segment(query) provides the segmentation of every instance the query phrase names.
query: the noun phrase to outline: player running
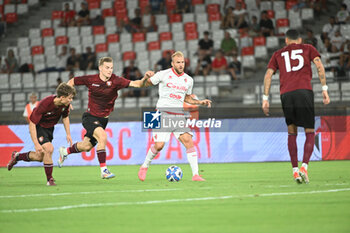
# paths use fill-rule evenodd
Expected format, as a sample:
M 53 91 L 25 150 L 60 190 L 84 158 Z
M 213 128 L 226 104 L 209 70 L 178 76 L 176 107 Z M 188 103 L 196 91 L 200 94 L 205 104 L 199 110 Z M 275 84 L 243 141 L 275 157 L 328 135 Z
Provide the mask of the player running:
M 193 79 L 184 72 L 185 65 L 184 56 L 179 50 L 172 55 L 172 68 L 160 71 L 147 80 L 147 86 L 150 86 L 159 84 L 159 98 L 157 104 L 157 110 L 171 109 L 168 111 L 161 111 L 162 118 L 171 118 L 172 115 L 178 115 L 179 118 L 185 119 L 183 112 L 183 103 L 186 102 L 190 104 L 205 105 L 211 108 L 211 101 L 207 99 L 203 100 L 196 100 L 191 97 L 193 84 Z M 166 132 L 161 132 L 158 130 L 153 129 L 152 135 L 155 143 L 149 150 L 144 162 L 140 168 L 138 174 L 139 179 L 143 181 L 145 180 L 148 168 L 154 157 L 163 149 L 165 142 L 169 141 L 171 133 L 185 146 L 187 154 L 187 158 L 192 170 L 193 175 L 192 180 L 195 181 L 205 181 L 198 173 L 198 164 L 197 153 L 194 146 L 192 138 L 192 131 L 188 128 L 174 128 L 170 131 Z M 179 109 L 182 111 L 176 112 L 171 112 L 172 109 Z
M 304 182 L 309 184 L 308 171 L 308 164 L 313 151 L 315 138 L 314 131 L 315 118 L 314 109 L 314 97 L 311 82 L 312 77 L 311 60 L 317 66 L 318 74 L 322 87 L 323 103 L 326 105 L 330 103 L 328 92 L 328 87 L 326 83 L 325 71 L 318 52 L 312 45 L 302 44 L 302 40 L 299 35 L 298 31 L 292 29 L 287 31 L 285 41 L 287 46 L 275 52 L 271 58 L 264 79 L 264 91 L 262 109 L 267 117 L 269 114 L 269 104 L 268 99 L 272 76 L 278 69 L 280 72 L 280 90 L 282 106 L 286 123 L 288 127 L 288 148 L 292 163 L 294 180 L 298 183 Z M 297 135 L 297 126 L 304 127 L 306 138 L 304 146 L 304 152 L 302 165 L 299 171 L 298 164 L 297 145 L 296 141 Z
M 52 176 L 53 166 L 52 155 L 54 148 L 52 144 L 54 127 L 62 116 L 62 120 L 66 133 L 67 142 L 69 142 L 72 146 L 72 141 L 70 133 L 69 108 L 72 101 L 76 93 L 75 88 L 70 86 L 65 83 L 60 84 L 56 90 L 57 95 L 51 95 L 41 100 L 30 116 L 29 121 L 29 129 L 31 137 L 35 147 L 35 152 L 32 151 L 23 153 L 13 152 L 10 160 L 7 166 L 9 172 L 18 161 L 27 161 L 25 162 L 36 161 L 43 162 L 47 180 L 47 185 L 52 186 L 56 185 Z
M 155 73 L 149 70 L 141 80 L 131 81 L 113 74 L 113 59 L 110 57 L 102 57 L 99 61 L 99 74 L 75 77 L 68 81 L 68 84 L 72 86 L 77 85 L 84 85 L 88 87 L 88 108 L 82 117 L 82 123 L 86 131 L 83 141 L 74 144 L 68 148 L 61 147 L 59 151 L 60 155 L 58 162 L 60 168 L 69 154 L 74 153 L 87 152 L 97 145 L 97 155 L 100 166 L 102 179 L 108 179 L 113 178 L 116 176 L 108 170 L 106 163 L 106 153 L 107 135 L 105 131 L 108 122 L 108 118 L 114 108 L 114 103 L 118 96 L 118 90 L 129 87 L 134 87 L 139 88 L 144 87 L 147 79 Z

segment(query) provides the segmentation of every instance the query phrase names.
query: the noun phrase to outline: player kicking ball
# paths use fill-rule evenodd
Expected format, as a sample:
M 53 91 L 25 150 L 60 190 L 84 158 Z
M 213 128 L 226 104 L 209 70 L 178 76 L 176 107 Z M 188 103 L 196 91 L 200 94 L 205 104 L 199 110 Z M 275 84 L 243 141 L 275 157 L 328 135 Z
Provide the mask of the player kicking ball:
M 185 120 L 183 105 L 184 102 L 197 105 L 203 105 L 211 107 L 211 101 L 207 99 L 203 100 L 196 100 L 191 97 L 193 85 L 193 79 L 184 72 L 185 65 L 184 56 L 179 50 L 172 55 L 172 68 L 160 71 L 153 75 L 146 81 L 146 86 L 150 86 L 159 84 L 159 98 L 157 104 L 157 109 L 161 111 L 162 117 L 169 118 L 175 117 L 179 120 Z M 192 170 L 193 175 L 192 180 L 195 181 L 206 181 L 198 174 L 198 164 L 197 153 L 194 146 L 192 138 L 192 131 L 188 128 L 182 128 L 176 127 L 166 132 L 155 129 L 153 129 L 152 134 L 155 143 L 148 151 L 144 162 L 140 168 L 138 173 L 138 177 L 141 181 L 145 180 L 149 165 L 154 158 L 163 148 L 166 142 L 170 140 L 171 133 L 186 147 L 187 158 Z M 170 112 L 173 108 L 176 112 Z M 169 109 L 169 111 L 163 110 L 165 109 Z
M 72 146 L 72 141 L 70 133 L 69 110 L 70 105 L 76 93 L 75 89 L 65 83 L 61 83 L 56 90 L 57 94 L 46 97 L 39 102 L 38 106 L 34 108 L 29 120 L 29 129 L 31 137 L 35 147 L 35 152 L 32 151 L 23 153 L 13 152 L 10 160 L 7 166 L 9 172 L 18 161 L 22 161 L 29 162 L 34 161 L 43 162 L 48 186 L 54 186 L 56 185 L 52 176 L 53 166 L 52 155 L 54 148 L 52 144 L 54 127 L 62 116 L 62 120 L 66 133 L 67 140 Z
M 69 86 L 84 85 L 88 88 L 88 106 L 87 110 L 82 117 L 82 123 L 86 131 L 83 141 L 74 144 L 68 148 L 61 147 L 59 151 L 60 155 L 57 166 L 62 167 L 64 161 L 68 155 L 73 153 L 88 152 L 97 145 L 97 155 L 100 166 L 101 174 L 101 179 L 108 179 L 113 178 L 116 176 L 108 170 L 106 163 L 106 153 L 107 135 L 105 131 L 108 121 L 108 117 L 114 109 L 115 100 L 118 98 L 118 90 L 129 87 L 139 88 L 144 87 L 147 79 L 155 73 L 149 70 L 141 80 L 131 81 L 113 74 L 113 59 L 110 57 L 102 57 L 99 61 L 99 74 L 75 77 L 68 81 Z
M 302 40 L 297 30 L 292 29 L 287 31 L 285 41 L 287 46 L 275 52 L 271 58 L 264 79 L 264 91 L 262 107 L 265 115 L 269 116 L 269 104 L 268 99 L 272 76 L 278 69 L 280 72 L 280 96 L 286 123 L 288 127 L 288 148 L 293 169 L 293 177 L 297 183 L 305 182 L 309 184 L 308 169 L 309 161 L 313 151 L 315 140 L 314 127 L 315 123 L 314 104 L 314 96 L 311 83 L 312 76 L 311 61 L 317 66 L 318 74 L 322 87 L 323 103 L 326 105 L 330 103 L 326 83 L 325 70 L 321 60 L 319 52 L 311 45 L 306 44 L 302 44 Z M 299 171 L 298 164 L 297 145 L 296 141 L 297 135 L 297 126 L 304 127 L 306 138 L 304 146 L 304 152 L 302 165 Z

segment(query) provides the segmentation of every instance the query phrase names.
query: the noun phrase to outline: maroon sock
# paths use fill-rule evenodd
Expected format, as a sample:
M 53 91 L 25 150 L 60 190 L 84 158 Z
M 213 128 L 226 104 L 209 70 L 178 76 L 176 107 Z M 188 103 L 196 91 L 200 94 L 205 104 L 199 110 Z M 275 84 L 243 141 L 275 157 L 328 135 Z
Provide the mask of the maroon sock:
M 68 154 L 75 153 L 80 153 L 79 149 L 78 151 L 77 143 L 74 144 L 70 147 L 67 149 Z
M 27 153 L 22 153 L 18 154 L 17 159 L 16 157 L 16 161 L 24 161 L 28 162 L 31 161 L 29 157 L 30 152 L 25 152 Z
M 98 159 L 101 167 L 104 166 L 106 166 L 106 152 L 103 148 L 102 150 L 98 150 L 97 153 Z
M 44 164 L 45 173 L 47 177 L 47 180 L 48 182 L 51 177 L 52 179 L 53 164 Z
M 298 167 L 298 161 L 297 148 L 296 137 L 297 139 L 297 134 L 289 134 L 288 137 L 288 148 L 291 160 L 292 166 L 293 167 Z
M 314 147 L 315 140 L 315 136 L 314 132 L 310 133 L 306 133 L 305 132 L 306 138 L 304 146 L 304 150 L 303 163 L 309 164 L 308 163 L 309 161 L 313 151 Z

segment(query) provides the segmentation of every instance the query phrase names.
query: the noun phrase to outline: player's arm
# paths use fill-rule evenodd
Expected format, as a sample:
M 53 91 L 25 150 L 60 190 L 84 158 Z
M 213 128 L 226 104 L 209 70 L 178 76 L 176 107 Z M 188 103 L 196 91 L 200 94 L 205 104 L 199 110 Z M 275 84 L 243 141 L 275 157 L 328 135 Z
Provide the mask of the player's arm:
M 74 78 L 72 78 L 66 83 L 69 85 L 73 87 L 74 87 Z
M 212 101 L 207 99 L 201 100 L 199 100 L 193 99 L 191 95 L 186 95 L 184 101 L 185 102 L 189 104 L 196 105 L 203 105 L 208 107 L 209 109 L 211 106 Z
M 151 86 L 153 85 L 151 81 L 150 82 L 150 78 L 154 75 L 154 72 L 152 71 L 147 71 L 144 76 L 141 80 L 131 81 L 129 85 L 129 87 L 132 87 L 139 88 Z
M 318 74 L 322 87 L 323 102 L 325 105 L 330 103 L 330 101 L 328 93 L 328 87 L 326 83 L 325 70 L 322 62 L 320 58 L 321 57 L 317 57 L 313 59 L 313 61 L 316 66 L 318 73 Z
M 64 126 L 66 133 L 66 137 L 67 141 L 70 145 L 71 147 L 72 145 L 72 140 L 70 130 L 70 123 L 69 116 L 62 118 L 62 122 Z
M 272 77 L 274 73 L 274 70 L 270 68 L 268 68 L 265 74 L 264 79 L 264 89 L 263 100 L 262 107 L 263 111 L 266 116 L 269 116 L 269 105 L 268 98 L 271 85 Z

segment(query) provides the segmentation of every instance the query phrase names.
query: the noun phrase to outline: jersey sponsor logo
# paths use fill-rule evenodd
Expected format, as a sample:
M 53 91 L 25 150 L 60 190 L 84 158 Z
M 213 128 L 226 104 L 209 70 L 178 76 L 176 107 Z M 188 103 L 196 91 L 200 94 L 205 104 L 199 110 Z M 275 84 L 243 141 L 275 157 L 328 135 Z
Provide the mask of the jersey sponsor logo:
M 47 112 L 46 115 L 51 115 L 53 113 L 51 112 Z
M 172 83 L 167 83 L 167 87 L 179 90 L 186 91 L 187 91 L 187 88 L 184 86 L 178 86 Z
M 42 136 L 38 138 L 40 140 L 38 141 L 42 143 L 44 139 L 44 137 Z
M 108 81 L 106 82 L 107 86 L 111 86 L 112 82 L 111 84 L 111 81 Z
M 65 109 L 66 108 L 62 108 L 62 113 Z
M 171 98 L 180 99 L 183 98 L 179 95 L 178 95 L 172 93 L 168 96 Z
M 92 86 L 100 87 L 99 86 L 101 85 L 97 84 L 92 84 Z
M 97 125 L 99 124 L 99 121 L 95 121 L 94 124 Z

